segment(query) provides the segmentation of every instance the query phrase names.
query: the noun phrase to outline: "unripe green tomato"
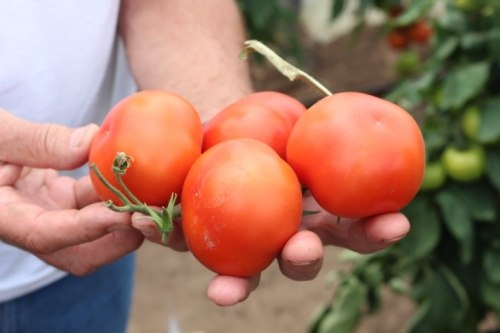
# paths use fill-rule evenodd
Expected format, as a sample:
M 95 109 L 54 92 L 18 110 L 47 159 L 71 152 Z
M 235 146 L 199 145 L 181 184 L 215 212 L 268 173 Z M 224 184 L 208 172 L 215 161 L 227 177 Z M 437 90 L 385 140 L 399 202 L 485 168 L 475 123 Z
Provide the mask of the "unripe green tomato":
M 486 158 L 484 150 L 481 145 L 475 145 L 470 148 L 465 150 L 460 150 L 452 146 L 447 147 L 443 153 L 442 158 L 442 162 L 445 170 L 449 177 L 460 182 L 471 182 L 480 179 L 484 174 L 486 167 Z
M 421 190 L 434 190 L 439 188 L 443 185 L 446 180 L 446 172 L 442 163 L 439 159 L 438 161 L 427 162 L 424 176 L 423 181 L 421 185 Z
M 465 135 L 469 140 L 476 141 L 480 124 L 481 118 L 480 109 L 476 106 L 470 106 L 465 110 L 463 115 L 461 118 L 461 123 L 462 129 Z

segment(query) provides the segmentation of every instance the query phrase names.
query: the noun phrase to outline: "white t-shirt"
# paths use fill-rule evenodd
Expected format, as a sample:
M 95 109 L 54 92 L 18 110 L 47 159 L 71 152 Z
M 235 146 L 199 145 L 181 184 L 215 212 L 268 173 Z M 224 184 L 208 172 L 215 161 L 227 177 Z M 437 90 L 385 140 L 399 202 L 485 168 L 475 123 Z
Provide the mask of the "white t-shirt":
M 0 0 L 0 107 L 20 117 L 38 122 L 62 124 L 73 127 L 92 123 L 100 123 L 112 105 L 125 96 L 133 92 L 136 88 L 127 66 L 122 47 L 116 35 L 118 13 L 120 4 L 120 0 L 15 0 Z M 28 253 L 0 241 L 0 303 L 28 293 L 51 283 L 62 277 L 66 274 L 50 266 Z M 86 168 L 79 170 L 86 172 Z

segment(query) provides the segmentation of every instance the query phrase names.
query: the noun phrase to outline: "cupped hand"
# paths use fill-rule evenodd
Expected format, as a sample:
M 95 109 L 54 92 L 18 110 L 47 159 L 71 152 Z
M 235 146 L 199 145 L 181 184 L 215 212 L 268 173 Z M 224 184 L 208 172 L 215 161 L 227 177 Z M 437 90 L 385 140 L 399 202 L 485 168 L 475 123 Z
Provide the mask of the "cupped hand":
M 384 249 L 404 238 L 409 231 L 410 225 L 408 220 L 402 213 L 393 213 L 380 215 L 362 219 L 339 219 L 323 210 L 309 193 L 304 198 L 304 209 L 318 213 L 303 216 L 302 227 L 285 245 L 278 259 L 279 266 L 283 274 L 293 280 L 301 281 L 314 279 L 320 271 L 323 263 L 323 252 L 324 246 L 331 245 L 338 246 L 362 253 L 369 253 Z M 217 275 L 210 282 L 207 293 L 209 298 L 215 303 L 221 306 L 229 306 L 234 305 L 245 300 L 258 285 L 260 276 L 245 278 Z M 139 229 L 151 241 L 160 243 L 160 235 L 154 224 L 140 214 L 134 214 L 132 218 L 132 225 Z M 182 233 L 181 225 L 177 221 L 174 225 L 174 229 L 169 238 L 169 246 L 178 250 L 187 250 Z
M 87 160 L 90 142 L 97 129 L 95 125 L 72 129 L 57 125 L 37 124 L 22 120 L 0 109 L 0 191 L 0 240 L 23 249 L 32 253 L 53 266 L 76 275 L 84 275 L 107 263 L 111 262 L 138 248 L 143 240 L 143 236 L 135 229 L 131 227 L 130 215 L 112 212 L 97 198 L 88 176 L 78 180 L 68 177 L 59 176 L 57 170 L 72 169 L 84 164 Z

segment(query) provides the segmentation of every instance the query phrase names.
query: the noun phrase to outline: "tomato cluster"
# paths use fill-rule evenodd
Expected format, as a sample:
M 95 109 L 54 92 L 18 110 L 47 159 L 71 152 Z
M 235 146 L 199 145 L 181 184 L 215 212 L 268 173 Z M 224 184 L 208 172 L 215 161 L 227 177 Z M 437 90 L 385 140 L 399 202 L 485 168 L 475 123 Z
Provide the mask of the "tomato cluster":
M 220 274 L 249 277 L 265 269 L 279 253 L 286 242 L 299 229 L 303 212 L 302 191 L 306 187 L 325 210 L 340 217 L 362 218 L 377 214 L 396 212 L 408 204 L 418 191 L 424 174 L 425 160 L 424 142 L 418 126 L 410 114 L 395 104 L 367 94 L 351 92 L 338 93 L 322 99 L 308 109 L 292 96 L 272 91 L 253 93 L 228 106 L 203 126 L 193 107 L 181 97 L 160 91 L 144 91 L 125 98 L 111 110 L 93 141 L 90 154 L 90 163 L 99 167 L 104 175 L 114 185 L 112 166 L 116 153 L 122 151 L 131 157 L 132 167 L 122 175 L 121 180 L 146 205 L 165 206 L 173 194 L 179 194 L 183 231 L 187 244 L 194 256 L 208 268 Z M 116 196 L 93 174 L 92 180 L 101 199 L 117 201 Z
M 404 50 L 412 44 L 416 44 L 427 45 L 433 33 L 432 27 L 426 19 L 421 18 L 421 19 L 405 25 L 398 25 L 392 26 L 387 36 L 387 41 L 390 47 L 391 47 L 395 50 Z M 389 13 L 390 19 L 395 19 L 404 13 L 405 9 L 403 6 L 396 6 L 390 9 Z

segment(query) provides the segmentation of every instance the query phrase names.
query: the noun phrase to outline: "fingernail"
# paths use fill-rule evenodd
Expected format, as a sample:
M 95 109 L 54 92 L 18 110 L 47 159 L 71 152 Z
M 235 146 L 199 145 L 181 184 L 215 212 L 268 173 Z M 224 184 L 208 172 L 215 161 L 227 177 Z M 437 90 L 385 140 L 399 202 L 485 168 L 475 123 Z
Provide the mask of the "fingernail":
M 403 239 L 407 236 L 407 233 L 404 234 L 391 239 L 387 239 L 383 240 L 384 243 L 393 244 Z

